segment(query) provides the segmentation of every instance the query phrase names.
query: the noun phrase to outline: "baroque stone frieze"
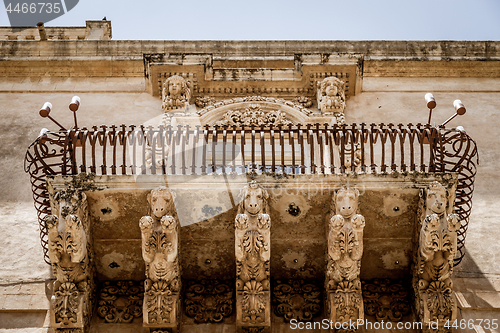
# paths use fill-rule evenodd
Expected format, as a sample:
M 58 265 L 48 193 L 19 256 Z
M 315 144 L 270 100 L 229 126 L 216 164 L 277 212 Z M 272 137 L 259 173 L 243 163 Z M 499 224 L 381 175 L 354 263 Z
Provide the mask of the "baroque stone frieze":
M 144 298 L 143 318 L 145 326 L 163 328 L 177 327 L 179 323 L 179 313 L 180 305 L 179 300 L 181 284 L 180 277 L 180 269 L 178 259 L 179 231 L 180 227 L 174 204 L 174 193 L 162 186 L 151 191 L 147 196 L 149 207 L 150 215 L 142 217 L 139 222 L 142 238 L 142 254 L 146 267 L 146 274 Z
M 237 326 L 244 327 L 270 327 L 270 322 L 270 231 L 271 221 L 267 211 L 267 200 L 269 196 L 266 190 L 253 181 L 241 191 L 241 200 L 235 220 L 236 294 Z
M 457 232 L 460 227 L 460 221 L 457 214 L 452 213 L 452 206 L 449 192 L 440 182 L 434 182 L 420 192 L 421 200 L 419 206 L 420 215 L 419 220 L 420 230 L 418 236 L 418 248 L 416 257 L 415 270 L 413 274 L 413 286 L 415 297 L 415 308 L 420 320 L 425 324 L 424 331 L 447 331 L 444 327 L 446 320 L 455 320 L 457 315 L 457 304 L 455 295 L 452 290 L 452 284 L 451 275 L 453 271 L 453 261 L 457 251 Z M 429 323 L 439 321 L 439 329 L 431 329 Z
M 284 113 L 278 110 L 272 111 L 264 111 L 259 104 L 252 104 L 248 107 L 241 110 L 233 110 L 228 112 L 223 116 L 222 120 L 217 122 L 216 124 L 222 126 L 263 126 L 269 126 L 271 125 L 276 126 L 280 125 L 285 126 L 292 123 L 288 120 L 287 120 Z
M 202 109 L 198 110 L 197 113 L 200 117 L 201 116 L 217 108 L 228 105 L 246 102 L 256 102 L 257 105 L 259 102 L 263 102 L 279 104 L 293 108 L 302 113 L 308 116 L 312 114 L 313 112 L 305 107 L 300 103 L 279 98 L 259 96 L 249 96 L 247 97 L 238 97 L 230 99 L 227 99 L 210 104 Z
M 98 294 L 97 313 L 99 317 L 103 318 L 106 323 L 130 323 L 136 318 L 142 317 L 143 313 L 143 305 L 144 289 L 141 282 L 131 281 L 105 281 L 102 286 Z
M 217 323 L 222 322 L 224 318 L 232 315 L 234 301 L 233 297 L 234 293 L 234 288 L 231 281 L 205 280 L 199 281 L 190 281 L 186 283 L 184 295 L 185 312 L 189 317 L 194 318 L 195 323 Z
M 284 281 L 276 279 L 272 294 L 274 306 L 274 311 L 276 315 L 284 318 L 288 322 L 293 319 L 301 321 L 311 321 L 313 318 L 321 313 L 321 289 L 317 286 L 321 284 L 313 282 L 309 283 L 303 280 L 288 280 Z
M 327 301 L 327 310 L 329 319 L 334 322 L 348 322 L 364 318 L 361 285 L 359 277 L 361 260 L 363 253 L 363 231 L 365 224 L 365 218 L 358 212 L 359 191 L 354 188 L 344 186 L 335 193 L 332 199 L 331 212 L 328 229 L 328 246 L 326 279 Z
M 362 286 L 362 291 L 365 314 L 375 317 L 377 321 L 385 321 L 398 322 L 411 313 L 411 308 L 409 287 L 402 281 L 397 281 L 386 279 L 375 279 L 368 281 L 363 281 Z

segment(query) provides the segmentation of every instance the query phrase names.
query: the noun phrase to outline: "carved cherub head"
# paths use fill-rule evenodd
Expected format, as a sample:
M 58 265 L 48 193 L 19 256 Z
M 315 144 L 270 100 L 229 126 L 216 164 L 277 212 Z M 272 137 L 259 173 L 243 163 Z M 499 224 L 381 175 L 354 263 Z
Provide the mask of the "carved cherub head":
M 355 188 L 354 188 L 344 186 L 337 191 L 334 195 L 332 199 L 332 209 L 334 206 L 336 215 L 340 215 L 346 219 L 350 219 L 353 215 L 357 213 L 358 207 L 359 191 Z
M 318 82 L 318 97 L 328 96 L 331 97 L 338 96 L 342 98 L 343 100 L 344 96 L 344 82 L 337 78 L 332 76 L 333 77 L 328 77 L 323 80 L 324 81 Z
M 449 194 L 447 190 L 443 185 L 436 181 L 431 183 L 428 188 L 426 192 L 425 198 L 425 205 L 427 209 L 427 212 L 431 212 L 438 215 L 442 215 L 447 210 L 448 200 Z M 423 195 L 423 192 L 420 193 Z
M 269 196 L 266 190 L 254 181 L 252 181 L 249 185 L 243 188 L 240 193 L 241 200 L 239 208 L 239 213 L 247 213 L 251 215 L 256 215 L 260 213 L 267 214 L 267 200 Z
M 175 215 L 175 207 L 174 202 L 175 196 L 167 187 L 161 186 L 156 189 L 154 189 L 148 194 L 147 198 L 150 208 L 150 215 L 160 220 L 165 215 Z
M 322 81 L 317 83 L 317 99 L 318 107 L 322 113 L 342 113 L 345 108 L 345 103 L 344 82 L 335 77 L 327 77 Z
M 181 99 L 185 99 L 187 101 L 188 92 L 189 88 L 186 80 L 182 77 L 178 75 L 173 75 L 167 79 L 164 83 L 163 88 L 163 98 Z

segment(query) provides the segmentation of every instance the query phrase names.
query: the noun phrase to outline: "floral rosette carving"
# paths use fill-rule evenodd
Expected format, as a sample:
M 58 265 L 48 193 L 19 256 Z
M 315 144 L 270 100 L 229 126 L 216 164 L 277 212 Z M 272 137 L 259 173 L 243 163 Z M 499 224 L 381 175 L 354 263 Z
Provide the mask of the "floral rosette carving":
M 185 294 L 185 309 L 186 313 L 189 317 L 194 318 L 195 323 L 217 323 L 222 322 L 225 317 L 229 317 L 233 312 L 233 289 L 230 285 L 230 281 L 224 281 L 220 282 L 216 280 L 204 280 L 200 281 L 192 281 L 187 283 Z

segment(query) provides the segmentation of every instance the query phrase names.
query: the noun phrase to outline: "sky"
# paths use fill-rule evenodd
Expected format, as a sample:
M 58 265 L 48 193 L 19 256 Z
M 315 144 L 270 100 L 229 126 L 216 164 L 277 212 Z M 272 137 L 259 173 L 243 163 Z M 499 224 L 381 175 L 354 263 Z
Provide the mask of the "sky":
M 153 1 L 141 0 L 79 0 L 78 4 L 67 13 L 45 24 L 47 26 L 85 26 L 85 20 L 100 20 L 104 17 L 111 21 L 113 40 L 500 40 L 500 0 L 345 0 L 341 1 L 295 0 L 282 1 L 278 0 L 231 1 L 221 0 L 190 1 L 170 0 Z M 6 11 L 3 8 L 0 12 L 0 26 L 10 26 Z

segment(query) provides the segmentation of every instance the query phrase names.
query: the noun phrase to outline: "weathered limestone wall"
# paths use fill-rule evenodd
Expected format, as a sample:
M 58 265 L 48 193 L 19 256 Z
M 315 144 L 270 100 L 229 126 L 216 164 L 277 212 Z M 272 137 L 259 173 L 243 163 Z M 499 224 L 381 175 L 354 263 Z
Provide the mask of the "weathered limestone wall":
M 0 242 L 0 330 L 10 328 L 27 333 L 26 327 L 47 327 L 48 322 L 41 319 L 48 308 L 49 285 L 44 282 L 51 277 L 49 266 L 44 263 L 38 237 L 38 224 L 31 197 L 29 178 L 22 168 L 25 150 L 44 126 L 54 131 L 57 127 L 47 119 L 38 117 L 38 109 L 47 100 L 54 105 L 51 115 L 68 128 L 72 123 L 72 116 L 67 107 L 73 95 L 80 95 L 82 102 L 78 115 L 79 127 L 106 124 L 141 124 L 161 115 L 161 100 L 147 92 L 142 54 L 159 52 L 182 53 L 202 51 L 234 56 L 285 56 L 295 52 L 364 54 L 361 91 L 346 101 L 346 123 L 426 123 L 428 114 L 423 97 L 426 92 L 433 92 L 438 105 L 433 114 L 433 122 L 441 123 L 453 113 L 452 100 L 461 99 L 468 112 L 449 123 L 449 127 L 460 125 L 477 141 L 481 161 L 476 179 L 472 214 L 466 244 L 467 255 L 454 272 L 455 288 L 464 297 L 458 297 L 463 318 L 498 318 L 500 309 L 500 245 L 497 241 L 500 234 L 496 225 L 500 217 L 500 188 L 497 175 L 497 165 L 500 160 L 499 134 L 500 87 L 499 42 L 353 42 L 150 42 L 67 42 L 38 44 L 27 42 L 1 42 L 0 44 L 0 109 L 2 120 L 0 127 L 0 182 L 4 189 L 0 194 L 0 233 L 3 237 Z M 21 319 L 17 311 L 30 311 L 30 320 Z M 456 59 L 449 61 L 435 61 L 444 58 Z M 490 61 L 469 61 L 486 58 Z

